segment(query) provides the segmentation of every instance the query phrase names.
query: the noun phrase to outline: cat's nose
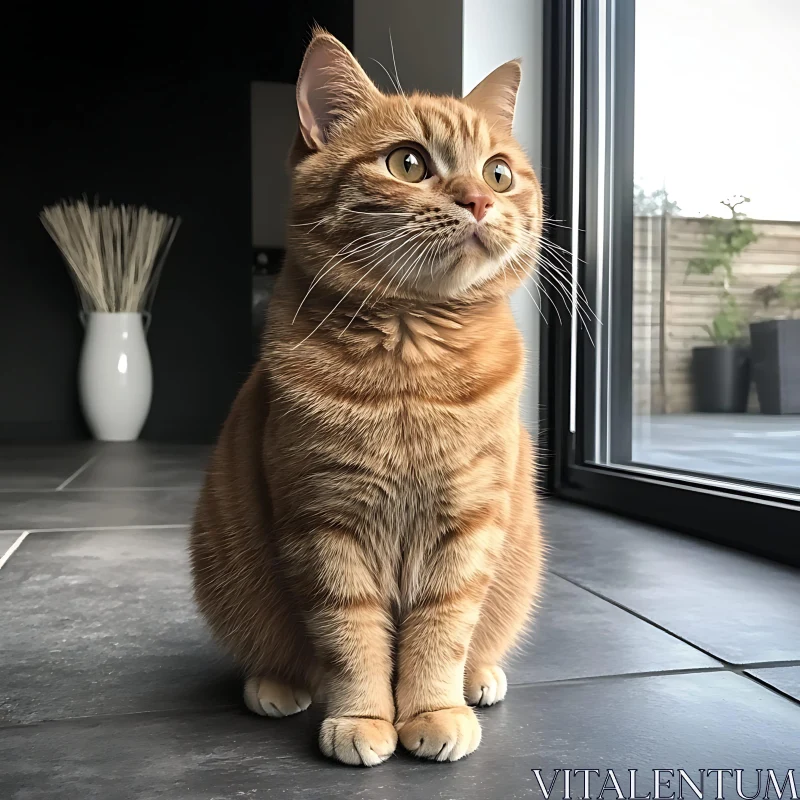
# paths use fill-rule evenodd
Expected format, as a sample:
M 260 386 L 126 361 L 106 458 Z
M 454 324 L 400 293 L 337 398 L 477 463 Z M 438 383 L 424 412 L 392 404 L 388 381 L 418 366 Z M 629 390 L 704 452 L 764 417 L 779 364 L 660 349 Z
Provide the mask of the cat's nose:
M 459 197 L 455 198 L 456 204 L 471 211 L 476 220 L 480 221 L 485 217 L 488 210 L 493 204 L 493 200 L 491 196 L 485 192 L 472 190 L 465 192 Z

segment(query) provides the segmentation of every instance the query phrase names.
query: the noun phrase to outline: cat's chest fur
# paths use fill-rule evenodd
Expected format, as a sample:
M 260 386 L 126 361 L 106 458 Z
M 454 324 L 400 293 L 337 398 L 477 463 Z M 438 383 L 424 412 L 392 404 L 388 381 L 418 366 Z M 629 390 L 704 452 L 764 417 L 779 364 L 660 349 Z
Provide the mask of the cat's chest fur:
M 297 347 L 279 342 L 267 353 L 270 406 L 265 433 L 265 459 L 277 516 L 316 529 L 329 526 L 350 532 L 364 542 L 386 587 L 402 604 L 412 597 L 420 565 L 430 556 L 439 541 L 473 515 L 489 509 L 502 516 L 519 448 L 518 408 L 523 362 L 519 335 L 504 308 L 470 325 L 449 314 L 383 316 L 375 325 L 351 326 L 346 337 L 317 336 Z

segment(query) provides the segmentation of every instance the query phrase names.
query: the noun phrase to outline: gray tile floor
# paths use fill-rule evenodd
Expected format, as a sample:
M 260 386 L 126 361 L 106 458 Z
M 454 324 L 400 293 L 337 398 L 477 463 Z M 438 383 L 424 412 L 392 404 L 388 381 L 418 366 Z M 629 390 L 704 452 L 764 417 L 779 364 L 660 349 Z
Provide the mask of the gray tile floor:
M 532 769 L 540 768 L 547 782 L 555 769 L 612 769 L 627 780 L 627 769 L 683 768 L 698 781 L 701 768 L 745 768 L 745 790 L 755 792 L 756 768 L 800 771 L 800 573 L 721 548 L 570 505 L 552 502 L 544 508 L 551 549 L 545 595 L 530 637 L 509 666 L 510 692 L 506 702 L 480 714 L 485 732 L 482 747 L 465 761 L 447 765 L 419 763 L 401 752 L 374 771 L 331 764 L 318 754 L 314 738 L 320 710 L 279 722 L 252 716 L 243 709 L 235 669 L 210 641 L 192 605 L 186 555 L 186 532 L 207 449 L 139 445 L 0 449 L 0 559 L 24 537 L 0 569 L 0 799 L 28 800 L 33 798 L 216 800 L 250 797 L 466 799 L 542 797 Z M 640 795 L 652 790 L 652 772 L 638 788 Z M 731 778 L 724 797 L 737 796 Z M 572 797 L 583 795 L 575 777 Z

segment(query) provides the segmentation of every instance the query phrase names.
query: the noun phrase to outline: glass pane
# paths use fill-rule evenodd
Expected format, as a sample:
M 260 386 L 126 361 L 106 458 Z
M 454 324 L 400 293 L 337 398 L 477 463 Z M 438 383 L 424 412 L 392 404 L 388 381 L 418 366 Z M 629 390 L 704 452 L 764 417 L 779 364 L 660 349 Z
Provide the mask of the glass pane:
M 632 310 L 628 335 L 632 335 L 631 418 L 609 425 L 609 437 L 631 435 L 630 456 L 634 465 L 800 489 L 800 151 L 797 132 L 800 125 L 800 8 L 795 0 L 639 0 L 635 7 L 635 62 Z M 612 308 L 612 335 L 624 336 Z

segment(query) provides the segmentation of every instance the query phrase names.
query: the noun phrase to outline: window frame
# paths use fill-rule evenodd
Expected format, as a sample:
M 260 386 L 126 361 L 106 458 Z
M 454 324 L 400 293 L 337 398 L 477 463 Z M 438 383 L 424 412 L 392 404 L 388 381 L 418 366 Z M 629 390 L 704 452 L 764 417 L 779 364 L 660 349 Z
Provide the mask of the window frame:
M 612 412 L 614 434 L 607 457 L 619 467 L 592 463 L 587 438 L 603 441 L 605 430 L 594 432 L 596 391 L 593 348 L 585 329 L 566 323 L 572 313 L 562 297 L 543 298 L 540 355 L 540 439 L 544 489 L 548 494 L 597 507 L 800 567 L 800 495 L 711 476 L 680 474 L 632 463 L 632 337 L 611 336 L 611 381 L 601 405 L 601 423 Z M 633 224 L 633 192 L 619 192 L 619 186 L 633 186 L 633 115 L 630 102 L 634 84 L 635 0 L 544 0 L 543 98 L 544 108 L 542 180 L 549 216 L 560 224 L 546 227 L 545 238 L 570 253 L 573 212 L 573 135 L 577 109 L 579 129 L 578 170 L 578 282 L 590 298 L 607 254 L 617 277 L 602 300 L 612 308 L 608 332 L 598 325 L 598 335 L 608 337 L 612 327 L 623 332 L 632 325 Z M 606 115 L 599 113 L 597 96 L 581 90 L 578 105 L 574 105 L 574 67 L 579 66 L 582 87 L 587 85 L 598 56 L 599 14 L 605 6 L 611 25 L 613 43 L 606 51 L 613 60 L 613 96 Z M 597 165 L 591 159 L 603 120 L 613 167 L 602 183 L 606 195 L 598 197 Z M 600 216 L 611 222 L 598 240 L 598 202 L 606 203 L 612 214 Z M 576 360 L 574 395 L 572 369 L 573 335 Z M 576 26 L 581 35 L 577 54 L 573 46 Z

